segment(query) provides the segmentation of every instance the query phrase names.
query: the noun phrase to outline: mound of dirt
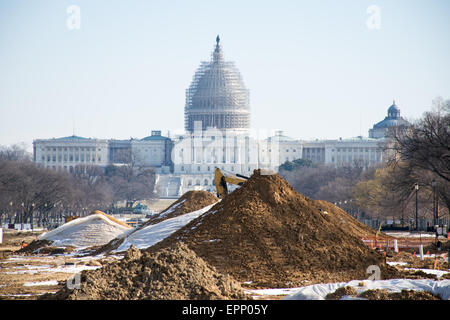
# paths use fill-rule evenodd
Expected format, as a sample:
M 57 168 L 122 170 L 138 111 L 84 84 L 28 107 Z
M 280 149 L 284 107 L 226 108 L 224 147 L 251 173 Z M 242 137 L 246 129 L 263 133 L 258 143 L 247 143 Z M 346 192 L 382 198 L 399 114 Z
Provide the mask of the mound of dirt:
M 324 298 L 327 300 L 339 300 L 345 296 L 349 296 L 367 299 L 370 300 L 441 300 L 441 298 L 427 291 L 406 290 L 404 289 L 400 292 L 390 292 L 384 289 L 372 289 L 359 293 L 351 286 L 346 286 L 338 289 L 334 292 L 329 294 Z
M 143 252 L 131 246 L 122 260 L 108 264 L 101 268 L 93 271 L 83 271 L 81 277 L 81 288 L 72 290 L 65 287 L 53 295 L 49 294 L 41 297 L 41 299 L 57 299 L 80 300 L 92 299 L 111 300 L 149 299 L 160 300 L 192 300 L 197 299 L 202 300 L 221 299 L 245 299 L 249 298 L 243 291 L 238 282 L 229 276 L 218 274 L 216 270 L 200 258 L 183 243 L 178 243 L 168 248 L 163 249 L 153 254 Z
M 381 269 L 381 276 L 385 279 L 397 276 L 399 271 L 386 265 L 382 254 L 371 249 L 361 241 L 359 231 L 375 233 L 362 226 L 353 218 L 322 201 L 314 201 L 298 193 L 283 179 L 278 174 L 270 175 L 262 175 L 258 169 L 242 186 L 231 193 L 208 211 L 162 241 L 146 250 L 154 252 L 182 240 L 202 258 L 222 273 L 231 275 L 241 282 L 251 282 L 252 287 L 289 287 L 321 282 L 337 282 L 368 278 L 366 271 L 369 265 L 379 265 Z
M 389 292 L 383 289 L 375 289 L 369 290 L 361 293 L 358 297 L 364 298 L 370 300 L 441 300 L 441 298 L 432 294 L 432 293 L 426 291 L 406 290 L 404 289 L 400 292 Z
M 335 292 L 327 294 L 325 298 L 327 300 L 340 300 L 342 297 L 347 296 L 357 296 L 358 294 L 356 290 L 352 287 L 350 286 L 346 286 L 344 287 L 338 288 Z
M 167 208 L 157 215 L 151 218 L 138 228 L 141 229 L 149 225 L 158 223 L 163 221 L 180 215 L 198 210 L 214 203 L 218 201 L 219 199 L 211 193 L 206 191 L 200 191 L 192 190 L 194 191 L 189 191 L 184 194 L 176 201 Z
M 25 247 L 20 249 L 21 250 L 15 251 L 18 253 L 31 254 L 35 251 L 41 248 L 43 248 L 51 245 L 52 242 L 47 240 L 34 240 Z

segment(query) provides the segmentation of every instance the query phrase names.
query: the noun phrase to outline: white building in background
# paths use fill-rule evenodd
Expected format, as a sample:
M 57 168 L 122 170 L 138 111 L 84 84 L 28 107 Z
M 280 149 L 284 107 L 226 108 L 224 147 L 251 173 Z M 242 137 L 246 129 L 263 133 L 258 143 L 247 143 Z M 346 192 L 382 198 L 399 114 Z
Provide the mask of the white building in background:
M 132 161 L 134 161 L 137 166 L 158 168 L 158 173 L 165 174 L 170 173 L 172 169 L 171 154 L 173 143 L 170 138 L 162 136 L 159 130 L 152 131 L 150 136 L 144 138 L 139 140 L 135 139 L 131 140 L 131 153 Z
M 383 146 L 384 139 L 375 139 L 359 137 L 354 138 L 333 140 L 320 140 L 304 142 L 302 144 L 302 159 L 310 160 L 314 163 L 319 163 L 327 165 L 331 165 L 338 167 L 360 165 L 366 167 L 371 167 L 379 165 L 384 161 L 382 148 Z
M 395 127 L 405 127 L 411 124 L 400 116 L 400 110 L 394 100 L 393 103 L 388 109 L 387 113 L 387 117 L 383 120 L 375 124 L 372 129 L 369 130 L 369 137 L 375 139 L 386 138 L 389 132 L 389 129 Z
M 271 170 L 277 172 L 281 164 L 298 159 L 307 159 L 319 164 L 332 165 L 337 167 L 354 165 L 375 166 L 383 162 L 382 143 L 389 127 L 408 124 L 400 115 L 400 111 L 395 103 L 388 109 L 388 117 L 375 125 L 369 132 L 370 138 L 359 137 L 348 139 L 304 141 L 288 137 L 278 130 L 267 138 L 262 138 L 250 128 L 250 114 L 249 93 L 238 70 L 233 62 L 225 61 L 218 36 L 215 47 L 210 61 L 202 63 L 194 75 L 191 85 L 186 91 L 186 102 L 184 112 L 186 133 L 173 138 L 162 136 L 159 130 L 152 131 L 150 136 L 141 139 L 119 140 L 109 140 L 85 138 L 74 136 L 56 139 L 39 139 L 34 141 L 34 161 L 40 165 L 51 169 L 72 171 L 79 164 L 106 166 L 134 162 L 136 166 L 154 168 L 157 173 L 157 185 L 161 197 L 177 198 L 189 190 L 204 190 L 215 192 L 214 173 L 216 166 L 226 173 L 250 176 L 258 168 Z
M 161 131 L 152 131 L 152 135 L 141 139 L 119 140 L 112 140 L 88 138 L 73 135 L 68 137 L 48 139 L 38 139 L 33 141 L 34 156 L 34 160 L 38 165 L 55 170 L 64 170 L 71 173 L 77 165 L 96 165 L 102 167 L 115 164 L 120 164 L 133 162 L 137 167 L 150 167 L 155 169 L 157 173 L 170 173 L 172 169 L 171 154 L 173 144 L 172 140 L 161 135 Z
M 72 172 L 75 166 L 79 164 L 105 166 L 109 163 L 109 155 L 108 140 L 85 138 L 73 135 L 68 137 L 48 139 L 38 139 L 33 142 L 34 160 L 40 166 L 57 170 L 64 170 Z

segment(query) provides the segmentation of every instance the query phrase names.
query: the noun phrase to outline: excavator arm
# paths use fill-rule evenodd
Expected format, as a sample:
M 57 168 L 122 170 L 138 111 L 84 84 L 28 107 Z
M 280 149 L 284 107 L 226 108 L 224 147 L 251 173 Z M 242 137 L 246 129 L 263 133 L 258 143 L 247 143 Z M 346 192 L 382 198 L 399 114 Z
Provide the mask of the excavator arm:
M 238 174 L 236 176 L 230 175 L 225 175 L 221 172 L 219 168 L 215 168 L 215 175 L 214 180 L 218 198 L 222 199 L 223 198 L 228 194 L 228 190 L 227 183 L 233 184 L 236 185 L 241 185 L 249 178 Z

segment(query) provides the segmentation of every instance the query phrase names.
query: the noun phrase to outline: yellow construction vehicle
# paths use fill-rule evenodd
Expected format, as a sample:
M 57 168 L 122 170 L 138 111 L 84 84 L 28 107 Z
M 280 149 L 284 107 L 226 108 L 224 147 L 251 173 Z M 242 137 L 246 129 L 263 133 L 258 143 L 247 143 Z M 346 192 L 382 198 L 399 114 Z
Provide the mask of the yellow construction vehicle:
M 228 190 L 227 183 L 228 183 L 240 186 L 249 178 L 247 177 L 239 174 L 233 175 L 235 174 L 228 174 L 224 175 L 219 168 L 216 168 L 215 171 L 214 181 L 217 193 L 217 197 L 221 199 L 222 199 L 228 194 Z

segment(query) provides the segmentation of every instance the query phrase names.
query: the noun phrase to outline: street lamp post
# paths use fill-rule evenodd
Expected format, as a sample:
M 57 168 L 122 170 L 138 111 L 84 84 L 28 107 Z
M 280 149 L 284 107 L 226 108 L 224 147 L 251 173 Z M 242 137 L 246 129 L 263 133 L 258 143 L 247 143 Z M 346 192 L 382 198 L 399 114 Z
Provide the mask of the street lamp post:
M 436 189 L 437 184 L 435 180 L 435 179 L 432 180 L 433 198 L 433 212 L 434 224 L 435 226 L 438 225 L 438 218 L 439 220 L 438 213 L 438 205 Z
M 419 185 L 417 182 L 415 186 L 416 194 L 416 206 L 415 210 L 416 210 L 415 216 L 416 222 L 416 231 L 420 230 L 418 228 L 418 195 Z

